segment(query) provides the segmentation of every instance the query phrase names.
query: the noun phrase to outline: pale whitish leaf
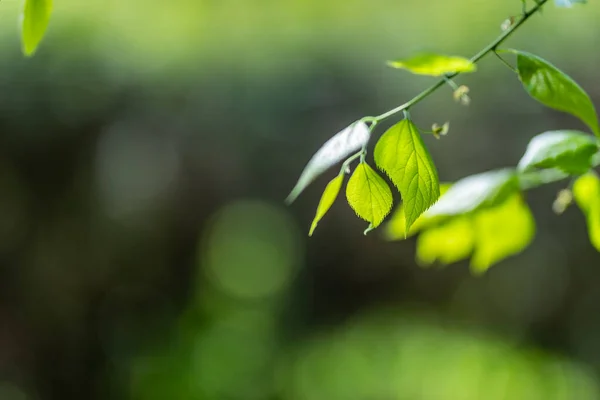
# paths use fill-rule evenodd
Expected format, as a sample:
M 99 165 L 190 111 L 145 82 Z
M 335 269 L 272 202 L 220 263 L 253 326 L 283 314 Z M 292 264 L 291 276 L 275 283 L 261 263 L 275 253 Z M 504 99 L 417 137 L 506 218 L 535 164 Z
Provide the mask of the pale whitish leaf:
M 22 46 L 24 54 L 29 56 L 34 54 L 46 31 L 48 26 L 53 5 L 51 0 L 25 0 L 24 8 L 22 18 Z
M 400 240 L 404 240 L 412 236 L 420 231 L 429 227 L 435 224 L 439 221 L 439 218 L 428 218 L 426 212 L 415 221 L 407 232 L 406 229 L 406 219 L 403 204 L 400 204 L 392 214 L 385 226 L 384 233 L 386 239 L 391 241 Z M 452 184 L 448 183 L 440 183 L 440 193 L 442 197 L 448 190 Z
M 325 189 L 318 206 L 315 217 L 313 221 L 309 232 L 309 236 L 312 236 L 316 228 L 318 223 L 328 211 L 334 202 L 337 197 L 342 185 L 343 181 L 344 175 L 339 175 L 329 182 Z
M 381 177 L 366 163 L 360 163 L 356 168 L 349 180 L 346 189 L 346 195 L 349 204 L 359 217 L 370 223 L 370 228 L 374 228 L 380 225 L 391 209 L 393 204 L 393 200 L 391 191 L 385 180 Z
M 407 70 L 415 74 L 434 76 L 439 76 L 454 73 L 464 73 L 476 71 L 476 64 L 466 58 L 457 56 L 452 56 L 430 53 L 421 53 L 407 59 L 401 60 L 389 61 L 388 65 L 394 68 Z
M 374 152 L 374 158 L 378 167 L 388 175 L 401 194 L 403 202 L 403 210 L 405 214 L 405 230 L 408 231 L 417 218 L 437 201 L 440 194 L 438 175 L 434 164 L 415 125 L 410 120 L 405 119 L 392 127 L 382 136 L 376 145 Z
M 586 217 L 587 221 L 589 238 L 593 246 L 600 252 L 600 180 L 595 173 L 591 172 L 578 178 L 573 185 L 573 195 L 578 205 Z
M 315 154 L 308 163 L 295 186 L 286 200 L 286 203 L 292 203 L 305 188 L 317 177 L 329 168 L 341 161 L 365 145 L 368 141 L 370 133 L 367 125 L 364 122 L 360 121 L 351 125 L 334 136 L 325 143 Z
M 588 95 L 574 80 L 549 62 L 537 56 L 527 52 L 515 50 L 509 50 L 517 55 L 517 68 L 520 80 L 528 93 L 535 99 L 546 106 L 554 109 L 572 114 L 580 119 L 589 126 L 596 135 L 600 135 L 600 129 L 598 123 L 598 119 L 595 108 Z
M 575 3 L 586 4 L 587 2 L 587 0 L 555 0 L 555 2 L 556 6 L 560 7 L 564 7 L 568 8 L 572 7 Z
M 470 176 L 462 179 L 455 183 L 424 215 L 426 218 L 445 217 L 453 216 L 468 213 L 481 208 L 489 207 L 501 202 L 508 197 L 518 189 L 518 181 L 514 170 L 508 169 L 501 169 Z
M 558 168 L 567 173 L 577 174 L 587 172 L 591 166 L 591 158 L 598 150 L 598 146 L 596 138 L 590 135 L 578 131 L 566 130 L 551 131 L 540 134 L 534 137 L 530 142 L 523 157 L 520 161 L 518 167 L 521 171 L 525 171 L 535 168 Z
M 476 273 L 484 272 L 490 267 L 508 257 L 520 253 L 529 245 L 535 236 L 535 221 L 528 206 L 523 200 L 519 192 L 495 207 L 479 211 L 473 217 L 475 244 L 475 250 L 471 260 L 471 269 Z
M 469 257 L 473 250 L 475 240 L 471 220 L 467 217 L 457 217 L 443 224 L 427 229 L 418 236 L 417 243 L 417 248 L 416 253 L 417 261 L 420 265 L 427 266 L 432 264 L 437 261 L 443 264 L 449 264 L 454 263 Z

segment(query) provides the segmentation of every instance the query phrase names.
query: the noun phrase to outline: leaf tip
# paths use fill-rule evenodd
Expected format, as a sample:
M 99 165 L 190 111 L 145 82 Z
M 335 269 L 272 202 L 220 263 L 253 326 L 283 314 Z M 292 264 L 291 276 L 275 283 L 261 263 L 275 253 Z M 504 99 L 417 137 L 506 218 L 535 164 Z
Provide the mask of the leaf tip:
M 298 197 L 300 193 L 296 186 L 285 199 L 284 202 L 287 206 L 291 205 Z
M 492 265 L 475 264 L 471 263 L 469 268 L 472 276 L 476 277 L 477 278 L 484 276 L 491 266 Z
M 22 48 L 22 53 L 25 57 L 30 58 L 35 54 L 36 49 L 34 48 L 28 48 L 24 46 Z
M 386 64 L 388 67 L 398 69 L 396 68 L 401 68 L 401 66 L 402 64 L 397 61 L 387 61 Z

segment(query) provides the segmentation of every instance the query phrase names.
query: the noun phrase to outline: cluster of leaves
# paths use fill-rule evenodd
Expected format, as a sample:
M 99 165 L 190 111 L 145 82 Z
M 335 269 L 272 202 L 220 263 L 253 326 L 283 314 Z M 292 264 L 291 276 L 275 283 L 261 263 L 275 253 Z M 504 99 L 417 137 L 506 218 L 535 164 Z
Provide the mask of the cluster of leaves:
M 600 180 L 592 169 L 600 163 L 599 141 L 600 131 L 597 114 L 588 94 L 571 78 L 548 61 L 528 52 L 513 49 L 501 50 L 496 47 L 519 25 L 513 21 L 502 36 L 472 59 L 428 53 L 387 63 L 392 67 L 406 70 L 415 74 L 443 77 L 441 81 L 406 104 L 378 117 L 366 117 L 352 124 L 325 143 L 309 162 L 287 200 L 289 204 L 320 174 L 345 159 L 338 175 L 326 186 L 309 233 L 311 235 L 341 191 L 346 174 L 351 174 L 346 187 L 346 200 L 358 216 L 369 223 L 366 233 L 382 224 L 393 207 L 393 196 L 389 184 L 366 160 L 367 146 L 376 126 L 382 120 L 403 110 L 404 118 L 385 132 L 376 143 L 373 153 L 374 163 L 400 192 L 402 203 L 393 214 L 384 231 L 389 240 L 402 240 L 419 233 L 417 244 L 417 259 L 423 266 L 435 263 L 448 264 L 470 257 L 473 272 L 482 272 L 506 257 L 519 253 L 532 241 L 535 234 L 535 221 L 524 199 L 523 191 L 547 183 L 570 177 L 574 178 L 572 190 L 564 190 L 555 203 L 555 209 L 565 210 L 573 198 L 587 217 L 590 240 L 600 252 Z M 525 90 L 531 97 L 547 107 L 569 113 L 583 121 L 595 135 L 573 130 L 552 131 L 539 134 L 532 139 L 517 167 L 491 171 L 465 178 L 453 184 L 440 184 L 436 167 L 422 139 L 422 133 L 411 119 L 407 109 L 447 82 L 455 89 L 455 98 L 463 101 L 469 88 L 457 86 L 451 79 L 461 73 L 472 73 L 477 70 L 475 62 L 490 51 L 494 53 L 517 74 Z M 525 2 L 521 23 L 545 4 L 547 0 L 536 0 L 534 7 L 528 11 Z M 516 55 L 516 68 L 512 67 L 500 54 Z M 446 132 L 448 128 L 434 125 L 432 133 L 437 136 Z M 575 1 L 555 1 L 558 6 L 571 6 Z M 350 166 L 357 159 L 358 164 L 352 173 Z
M 326 186 L 308 235 L 311 235 L 339 194 L 352 161 L 360 160 L 348 181 L 346 188 L 346 199 L 358 216 L 370 223 L 365 234 L 382 223 L 393 208 L 393 195 L 388 183 L 366 162 L 367 146 L 377 123 L 403 110 L 404 119 L 387 130 L 375 145 L 374 160 L 378 169 L 384 172 L 400 193 L 403 201 L 390 220 L 385 231 L 389 240 L 404 239 L 418 233 L 417 256 L 419 262 L 426 265 L 436 262 L 446 264 L 470 257 L 473 271 L 483 271 L 504 258 L 522 251 L 532 241 L 535 231 L 535 222 L 523 198 L 522 191 L 549 182 L 572 176 L 576 178 L 570 190 L 562 191 L 555 202 L 555 210 L 562 212 L 574 198 L 587 218 L 591 243 L 600 251 L 600 179 L 592 169 L 600 164 L 599 141 L 594 136 L 578 131 L 553 131 L 540 134 L 533 138 L 517 167 L 488 172 L 466 178 L 452 185 L 440 185 L 435 165 L 421 137 L 421 132 L 411 119 L 408 109 L 446 82 L 453 87 L 455 99 L 466 105 L 469 101 L 467 86 L 458 87 L 451 79 L 461 73 L 471 73 L 477 70 L 475 62 L 491 51 L 510 67 L 499 53 L 504 52 L 516 54 L 517 63 L 516 72 L 526 91 L 535 99 L 546 106 L 574 115 L 583 121 L 596 136 L 600 136 L 600 129 L 595 109 L 587 93 L 566 74 L 544 59 L 527 52 L 515 50 L 498 50 L 497 46 L 515 29 L 534 13 L 539 11 L 548 0 L 534 0 L 534 8 L 527 11 L 527 0 L 521 0 L 523 13 L 518 23 L 512 17 L 502 25 L 506 33 L 472 59 L 428 53 L 424 53 L 408 59 L 388 62 L 391 67 L 410 71 L 415 74 L 442 77 L 441 81 L 408 103 L 378 117 L 366 117 L 352 124 L 325 143 L 309 162 L 286 202 L 291 203 L 315 178 L 347 157 L 338 175 Z M 27 56 L 33 56 L 47 29 L 53 5 L 52 0 L 24 0 L 22 20 L 22 51 Z M 448 125 L 433 124 L 431 133 L 438 137 L 447 133 Z M 558 7 L 569 7 L 586 0 L 554 0 Z

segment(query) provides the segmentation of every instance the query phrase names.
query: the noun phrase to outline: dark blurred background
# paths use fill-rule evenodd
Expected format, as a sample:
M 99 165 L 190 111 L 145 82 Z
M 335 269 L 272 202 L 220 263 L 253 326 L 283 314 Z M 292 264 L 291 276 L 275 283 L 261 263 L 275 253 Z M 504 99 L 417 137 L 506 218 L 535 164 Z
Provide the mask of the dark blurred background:
M 340 197 L 310 240 L 306 235 L 323 187 L 336 171 L 319 178 L 290 208 L 282 204 L 308 159 L 326 139 L 360 117 L 381 113 L 407 100 L 431 83 L 429 79 L 386 68 L 385 61 L 423 50 L 469 56 L 499 34 L 502 21 L 520 10 L 520 1 L 276 0 L 57 0 L 50 29 L 35 58 L 25 59 L 20 52 L 17 23 L 21 0 L 0 1 L 0 400 L 131 399 L 135 400 L 194 399 L 353 400 L 600 399 L 600 256 L 588 242 L 584 217 L 575 207 L 559 217 L 552 213 L 552 200 L 568 181 L 527 193 L 538 226 L 535 242 L 522 254 L 505 260 L 480 277 L 471 276 L 466 262 L 441 269 L 420 269 L 414 262 L 414 241 L 386 242 L 378 230 L 364 237 L 365 226 Z M 481 62 L 478 73 L 457 79 L 471 88 L 469 108 L 453 102 L 451 88 L 443 88 L 411 111 L 420 126 L 451 121 L 450 134 L 441 140 L 425 137 L 443 182 L 518 162 L 530 137 L 547 129 L 584 128 L 575 118 L 546 109 L 529 99 L 511 71 L 490 56 Z M 568 10 L 550 6 L 524 26 L 506 45 L 534 52 L 561 67 L 587 89 L 596 104 L 600 104 L 598 48 L 600 5 L 593 3 Z

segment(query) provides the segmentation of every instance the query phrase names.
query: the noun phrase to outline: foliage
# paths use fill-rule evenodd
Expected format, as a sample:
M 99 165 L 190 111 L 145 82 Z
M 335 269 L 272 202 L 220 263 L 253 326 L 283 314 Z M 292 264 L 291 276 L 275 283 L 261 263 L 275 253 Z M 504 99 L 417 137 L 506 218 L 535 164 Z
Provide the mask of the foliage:
M 521 17 L 508 19 L 502 27 L 502 34 L 470 59 L 433 53 L 424 53 L 387 63 L 393 68 L 406 70 L 414 74 L 442 77 L 437 82 L 411 100 L 379 116 L 363 118 L 330 139 L 311 159 L 288 198 L 289 204 L 319 175 L 346 157 L 339 175 L 327 186 L 310 231 L 312 236 L 317 223 L 329 209 L 341 187 L 344 173 L 351 173 L 351 163 L 360 160 L 347 185 L 347 200 L 358 216 L 370 223 L 366 233 L 380 225 L 392 207 L 392 195 L 389 185 L 367 164 L 366 157 L 370 139 L 379 123 L 402 112 L 405 117 L 386 131 L 374 145 L 374 164 L 388 176 L 401 195 L 402 203 L 392 215 L 384 231 L 387 239 L 400 241 L 420 232 L 417 244 L 417 259 L 422 266 L 434 263 L 448 264 L 470 257 L 472 270 L 478 273 L 508 257 L 520 252 L 530 244 L 535 234 L 535 222 L 522 194 L 526 190 L 574 176 L 574 197 L 588 220 L 590 241 L 600 251 L 600 181 L 592 169 L 600 164 L 599 142 L 600 130 L 596 111 L 588 94 L 568 75 L 546 60 L 529 52 L 512 49 L 503 50 L 498 47 L 529 18 L 542 10 L 548 0 L 537 0 L 530 3 L 523 0 Z M 410 116 L 409 109 L 446 84 L 454 88 L 454 98 L 465 105 L 469 103 L 467 86 L 458 86 L 453 80 L 459 74 L 476 72 L 478 61 L 492 52 L 515 73 L 529 95 L 543 105 L 573 115 L 585 123 L 594 135 L 574 130 L 548 131 L 533 137 L 517 167 L 485 172 L 465 178 L 455 183 L 440 186 L 437 170 L 420 134 L 432 134 L 438 139 L 448 131 L 448 123 L 441 126 L 434 124 L 431 132 L 420 130 Z M 571 192 L 564 189 L 553 205 L 561 213 L 570 203 Z M 558 7 L 568 7 L 585 1 L 556 1 Z M 516 55 L 516 68 L 503 58 L 503 54 Z
M 510 50 L 517 55 L 517 71 L 526 91 L 535 99 L 546 106 L 573 114 L 581 119 L 592 129 L 595 134 L 600 134 L 597 117 L 594 107 L 588 95 L 575 81 L 548 62 L 534 55 L 523 51 Z
M 370 222 L 365 234 L 381 224 L 393 206 L 393 197 L 389 186 L 366 161 L 368 144 L 377 124 L 403 111 L 404 118 L 381 136 L 374 149 L 374 162 L 386 174 L 399 191 L 403 202 L 390 220 L 387 237 L 391 239 L 403 239 L 421 230 L 417 256 L 424 264 L 437 260 L 445 264 L 464 258 L 473 252 L 472 265 L 475 270 L 484 270 L 506 257 L 521 251 L 531 240 L 535 229 L 533 219 L 519 192 L 572 176 L 577 177 L 575 199 L 584 212 L 588 221 L 590 238 L 595 247 L 600 250 L 600 186 L 591 171 L 600 163 L 598 139 L 586 133 L 577 131 L 553 131 L 540 134 L 532 139 L 516 169 L 509 168 L 468 177 L 456 183 L 440 199 L 440 186 L 437 169 L 421 137 L 421 133 L 432 133 L 437 139 L 448 132 L 448 123 L 441 126 L 434 124 L 431 132 L 420 131 L 410 116 L 408 110 L 447 83 L 454 89 L 454 98 L 464 104 L 469 104 L 468 87 L 456 85 L 452 79 L 462 73 L 477 72 L 477 62 L 491 52 L 516 73 L 524 88 L 531 97 L 547 107 L 569 113 L 583 121 L 596 136 L 600 136 L 600 128 L 596 111 L 588 94 L 568 75 L 546 60 L 529 52 L 513 49 L 503 50 L 498 47 L 531 16 L 541 11 L 548 0 L 534 0 L 530 9 L 526 0 L 521 0 L 522 12 L 521 17 L 508 19 L 502 27 L 505 32 L 471 58 L 430 53 L 421 53 L 408 58 L 388 62 L 389 67 L 406 70 L 414 74 L 442 77 L 439 81 L 408 102 L 379 116 L 362 118 L 335 135 L 321 147 L 308 163 L 286 202 L 292 203 L 306 187 L 331 167 L 345 159 L 339 174 L 327 185 L 308 235 L 313 234 L 318 223 L 329 210 L 342 187 L 345 173 L 351 173 L 351 164 L 356 160 L 361 160 L 348 182 L 346 192 L 348 202 L 360 218 Z M 29 57 L 35 53 L 47 30 L 54 0 L 25 0 L 22 18 L 22 50 Z M 586 0 L 554 0 L 558 7 L 570 7 Z M 564 191 L 555 203 L 555 209 L 562 210 L 567 206 Z M 500 54 L 507 53 L 516 55 L 515 69 Z
M 374 158 L 378 168 L 387 173 L 393 183 L 399 190 L 403 198 L 406 230 L 410 228 L 414 221 L 438 199 L 440 194 L 438 175 L 434 164 L 423 142 L 416 126 L 408 118 L 391 127 L 380 139 L 374 149 Z
M 311 236 L 316 228 L 318 223 L 321 219 L 327 212 L 334 202 L 338 195 L 343 183 L 344 175 L 340 174 L 328 183 L 325 189 L 319 204 L 317 210 L 316 214 L 310 229 L 309 236 Z
M 476 64 L 470 60 L 463 57 L 451 56 L 427 53 L 422 53 L 406 60 L 389 61 L 388 64 L 391 68 L 405 69 L 415 74 L 434 76 L 441 76 L 452 73 L 466 73 L 476 71 Z
M 53 0 L 25 0 L 24 9 L 22 19 L 22 48 L 25 55 L 30 56 L 34 54 L 39 44 L 44 36 L 48 26 L 53 5 Z
M 361 162 L 355 170 L 350 179 L 347 186 L 346 194 L 348 202 L 360 218 L 365 220 L 370 223 L 368 230 L 373 229 L 380 225 L 384 219 L 391 210 L 393 203 L 392 194 L 390 189 L 386 182 L 367 163 Z

